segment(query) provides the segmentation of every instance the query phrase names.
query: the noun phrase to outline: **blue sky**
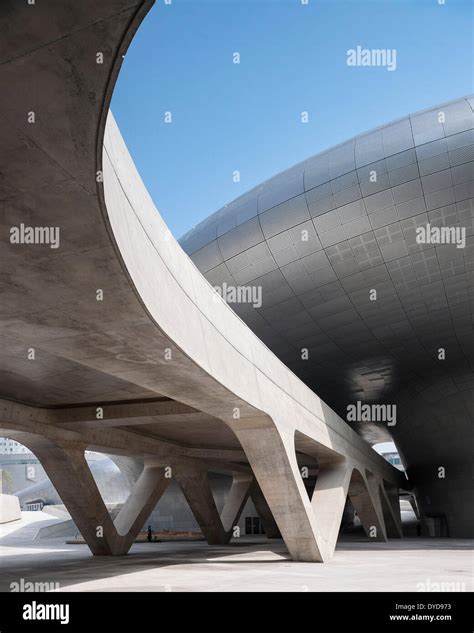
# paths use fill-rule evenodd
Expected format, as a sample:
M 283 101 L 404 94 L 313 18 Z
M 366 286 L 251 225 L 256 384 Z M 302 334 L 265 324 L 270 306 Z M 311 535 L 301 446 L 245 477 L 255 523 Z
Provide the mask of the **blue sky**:
M 171 6 L 157 0 L 138 32 L 127 53 L 112 101 L 112 110 L 146 186 L 176 238 L 235 197 L 286 168 L 352 136 L 402 116 L 472 92 L 472 6 L 470 0 L 446 0 L 443 6 L 436 0 L 310 0 L 307 6 L 299 0 L 172 0 Z M 346 63 L 346 51 L 359 45 L 368 48 L 397 49 L 397 69 L 393 73 L 382 67 L 349 67 Z M 300 123 L 301 111 L 309 112 L 309 123 Z M 233 52 L 240 52 L 241 64 L 233 64 Z M 232 182 L 235 169 L 241 173 L 241 183 Z M 164 112 L 172 112 L 172 123 L 164 123 Z

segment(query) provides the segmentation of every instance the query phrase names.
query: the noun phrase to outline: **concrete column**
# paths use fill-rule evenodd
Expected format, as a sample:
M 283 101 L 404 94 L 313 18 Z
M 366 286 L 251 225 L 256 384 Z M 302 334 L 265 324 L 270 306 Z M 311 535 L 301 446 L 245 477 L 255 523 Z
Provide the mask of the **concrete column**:
M 417 519 L 420 520 L 420 515 L 416 501 L 414 496 L 412 495 L 411 494 L 408 500 Z
M 325 554 L 319 547 L 315 520 L 310 501 L 305 489 L 296 458 L 293 434 L 284 436 L 273 424 L 262 424 L 258 421 L 242 420 L 232 427 L 245 452 L 255 477 L 281 533 L 283 539 L 292 559 L 298 561 L 323 562 Z
M 164 468 L 145 462 L 143 470 L 125 503 L 114 520 L 114 526 L 117 533 L 114 539 L 114 554 L 125 554 L 130 548 L 148 516 L 150 515 L 159 500 L 166 490 L 171 480 L 164 476 Z
M 388 485 L 383 482 L 380 486 L 380 493 L 382 504 L 383 515 L 385 523 L 387 538 L 401 538 L 403 533 L 400 509 L 399 493 L 397 489 Z
M 206 470 L 195 466 L 174 465 L 173 468 L 174 477 L 178 482 L 189 505 L 206 539 L 209 544 L 226 544 L 230 539 L 230 534 L 225 531 L 214 499 Z
M 134 541 L 147 516 L 163 493 L 170 480 L 163 477 L 163 469 L 152 467 L 146 467 L 126 502 L 113 522 L 100 494 L 84 455 L 84 447 L 76 445 L 60 446 L 43 440 L 40 445 L 35 446 L 34 451 L 86 542 L 94 555 L 122 555 L 126 553 Z
M 119 455 L 107 454 L 107 457 L 112 460 L 121 472 L 126 481 L 128 487 L 130 491 L 132 490 L 139 477 L 143 470 L 144 466 L 143 460 L 135 458 Z
M 351 479 L 348 493 L 351 501 L 365 531 L 368 537 L 374 541 L 387 541 L 385 525 L 383 518 L 380 496 L 377 482 L 371 482 L 369 477 L 366 479 L 358 470 L 354 469 Z
M 255 480 L 250 490 L 250 496 L 259 517 L 262 522 L 267 538 L 272 539 L 278 539 L 282 538 L 280 531 L 277 525 L 266 500 L 257 482 Z
M 335 549 L 341 524 L 350 482 L 352 469 L 345 460 L 340 462 L 331 464 L 320 468 L 311 502 L 315 515 L 319 534 L 324 543 L 326 556 L 331 557 Z
M 229 534 L 229 539 L 232 535 L 232 530 L 237 523 L 243 510 L 249 496 L 253 481 L 253 476 L 250 474 L 240 473 L 234 475 L 232 484 L 223 509 L 221 513 L 221 519 L 224 530 Z
M 94 555 L 109 555 L 113 553 L 112 548 L 114 532 L 113 522 L 105 505 L 84 456 L 84 447 L 70 447 L 66 449 L 48 442 L 48 445 L 39 449 L 35 447 L 35 453 L 83 537 Z

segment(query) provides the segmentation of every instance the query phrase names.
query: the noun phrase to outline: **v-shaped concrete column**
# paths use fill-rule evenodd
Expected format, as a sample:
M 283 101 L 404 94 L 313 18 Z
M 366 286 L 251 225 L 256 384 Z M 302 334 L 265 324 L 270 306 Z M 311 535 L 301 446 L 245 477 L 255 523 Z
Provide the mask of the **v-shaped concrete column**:
M 257 481 L 289 552 L 293 560 L 308 561 L 323 561 L 325 554 L 324 548 L 320 548 L 315 517 L 301 477 L 296 458 L 293 435 L 282 435 L 275 426 L 270 424 L 264 425 L 247 420 L 234 425 L 233 430 L 237 436 L 245 452 Z
M 253 503 L 259 517 L 262 522 L 267 538 L 272 539 L 277 539 L 282 538 L 281 533 L 277 525 L 270 509 L 257 481 L 254 480 L 250 493 L 250 497 Z
M 178 482 L 189 505 L 206 539 L 209 544 L 227 544 L 232 536 L 232 530 L 238 520 L 248 498 L 253 478 L 251 474 L 234 474 L 233 482 L 221 515 L 216 506 L 206 469 L 194 466 L 182 465 L 174 465 L 173 470 L 174 477 Z
M 234 425 L 233 430 L 242 445 L 265 500 L 293 560 L 324 562 L 333 556 L 338 536 L 347 495 L 349 496 L 368 536 L 373 540 L 385 541 L 387 536 L 378 481 L 351 459 L 346 459 L 331 453 L 309 437 L 305 439 L 307 447 L 318 457 L 318 450 L 321 455 L 321 464 L 311 502 L 304 486 L 296 458 L 294 435 L 282 433 L 275 425 L 263 424 L 258 420 L 246 420 Z M 391 499 L 390 506 L 392 510 L 396 499 Z
M 408 500 L 417 519 L 420 520 L 420 515 L 418 507 L 414 496 L 412 495 L 411 494 Z
M 400 509 L 400 504 L 398 490 L 389 486 L 383 482 L 380 486 L 380 492 L 384 519 L 388 538 L 400 538 L 403 536 L 403 532 Z
M 223 509 L 221 513 L 221 519 L 223 527 L 226 533 L 231 537 L 233 529 L 236 525 L 247 501 L 254 481 L 253 475 L 244 473 L 234 474 L 232 484 Z
M 170 479 L 165 476 L 163 468 L 146 461 L 143 470 L 125 503 L 114 520 L 114 526 L 116 530 L 114 554 L 126 553 L 134 541 L 137 535 L 170 483 Z
M 352 469 L 345 460 L 340 462 L 327 465 L 320 468 L 311 502 L 315 515 L 318 531 L 324 544 L 324 554 L 325 560 L 333 555 L 336 545 L 348 492 Z
M 34 451 L 93 554 L 98 555 L 122 555 L 127 553 L 148 516 L 166 489 L 170 480 L 164 476 L 164 469 L 150 464 L 145 464 L 143 471 L 122 508 L 113 522 L 104 503 L 84 455 L 84 446 L 61 446 L 42 441 L 42 447 L 35 447 Z
M 386 541 L 387 538 L 378 484 L 372 476 L 366 477 L 359 470 L 354 469 L 352 475 L 348 493 L 355 510 L 368 537 L 374 541 Z

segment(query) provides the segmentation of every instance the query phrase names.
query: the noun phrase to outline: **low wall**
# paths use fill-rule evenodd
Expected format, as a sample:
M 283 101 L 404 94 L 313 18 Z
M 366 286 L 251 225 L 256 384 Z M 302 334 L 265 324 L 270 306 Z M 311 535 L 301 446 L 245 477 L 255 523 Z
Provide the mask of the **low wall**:
M 18 497 L 14 496 L 15 495 L 0 494 L 0 524 L 1 524 L 21 519 L 21 513 L 19 501 Z

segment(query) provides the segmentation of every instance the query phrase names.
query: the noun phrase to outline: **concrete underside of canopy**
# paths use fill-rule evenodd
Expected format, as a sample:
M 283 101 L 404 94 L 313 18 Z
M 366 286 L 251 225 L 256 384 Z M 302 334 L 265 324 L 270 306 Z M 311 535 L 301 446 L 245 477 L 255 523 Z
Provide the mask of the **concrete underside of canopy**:
M 167 487 L 167 467 L 181 487 L 209 543 L 225 543 L 247 496 L 260 500 L 261 513 L 276 524 L 293 559 L 326 561 L 333 553 L 346 497 L 351 499 L 368 533 L 377 541 L 401 534 L 397 492 L 406 479 L 373 451 L 344 421 L 280 362 L 216 294 L 169 234 L 134 166 L 108 107 L 122 58 L 151 1 L 52 2 L 21 6 L 12 0 L 1 4 L 0 81 L 11 88 L 0 94 L 0 195 L 2 202 L 0 256 L 2 302 L 0 308 L 0 433 L 17 439 L 35 452 L 94 554 L 123 554 Z M 84 458 L 85 449 L 141 458 L 145 465 L 128 500 L 114 521 L 110 519 Z M 11 241 L 13 227 L 59 228 L 60 247 Z M 223 514 L 218 515 L 207 478 L 208 471 L 227 472 L 234 478 Z M 301 460 L 319 471 L 312 496 L 308 495 L 300 472 Z M 96 536 L 97 525 L 104 527 L 104 536 Z

